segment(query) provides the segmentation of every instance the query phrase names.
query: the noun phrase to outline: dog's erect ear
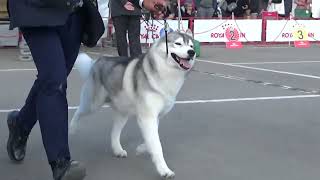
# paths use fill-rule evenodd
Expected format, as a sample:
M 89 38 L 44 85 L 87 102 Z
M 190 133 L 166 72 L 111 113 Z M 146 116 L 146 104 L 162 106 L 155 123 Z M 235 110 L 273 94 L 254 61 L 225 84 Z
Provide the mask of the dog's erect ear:
M 186 34 L 187 34 L 192 37 L 193 37 L 193 34 L 191 30 L 189 29 L 187 29 Z

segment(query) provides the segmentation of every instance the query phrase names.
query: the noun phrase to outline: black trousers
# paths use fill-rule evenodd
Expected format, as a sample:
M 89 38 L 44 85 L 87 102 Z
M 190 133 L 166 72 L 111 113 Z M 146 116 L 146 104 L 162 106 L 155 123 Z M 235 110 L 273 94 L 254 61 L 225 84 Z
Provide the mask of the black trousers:
M 291 12 L 292 12 L 292 6 L 293 0 L 284 0 L 285 10 L 285 17 L 289 17 Z
M 66 96 L 67 82 L 67 78 L 73 66 L 78 54 L 81 42 L 81 34 L 82 24 L 80 15 L 75 13 L 70 16 L 66 24 L 62 26 L 52 27 L 39 27 L 21 28 L 24 37 L 30 49 L 38 72 L 37 77 L 22 108 L 19 113 L 19 122 L 28 134 L 32 129 L 38 120 L 40 125 L 43 142 L 49 162 L 62 158 L 70 159 L 70 156 L 68 140 L 68 105 Z
M 119 56 L 124 56 L 129 57 L 128 52 L 127 32 L 128 32 L 128 36 L 130 53 L 130 57 L 136 57 L 142 54 L 141 46 L 140 41 L 140 16 L 134 16 L 125 15 L 121 16 L 117 16 L 112 18 L 114 24 L 116 37 L 117 47 L 118 52 Z

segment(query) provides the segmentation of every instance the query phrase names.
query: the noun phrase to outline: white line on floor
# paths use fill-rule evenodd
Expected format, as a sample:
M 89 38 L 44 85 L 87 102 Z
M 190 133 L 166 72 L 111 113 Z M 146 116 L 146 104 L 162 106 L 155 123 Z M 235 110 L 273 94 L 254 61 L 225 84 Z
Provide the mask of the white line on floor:
M 240 65 L 252 65 L 267 64 L 294 64 L 309 63 L 320 63 L 320 61 L 289 61 L 285 62 L 250 62 L 234 63 L 229 63 L 227 64 Z
M 9 69 L 0 69 L 0 72 L 10 72 L 25 71 L 37 71 L 37 69 L 35 68 L 20 68 L 22 69 L 16 68 L 11 68 Z M 104 53 L 94 52 L 85 52 L 85 53 L 97 55 L 113 56 L 114 55 Z M 74 67 L 73 70 L 75 69 Z
M 310 63 L 320 63 L 320 61 L 296 61 L 278 62 L 249 62 L 231 63 L 226 63 L 214 61 L 201 60 L 197 60 L 201 62 L 218 63 L 222 63 L 226 65 L 251 65 L 268 64 L 293 64 Z M 0 69 L 0 72 L 9 72 L 26 71 L 35 71 L 38 69 L 32 68 L 20 68 L 22 69 L 17 68 L 13 68 L 11 69 Z M 113 56 L 114 55 L 104 53 L 94 52 L 87 52 L 85 53 L 97 55 Z
M 23 71 L 36 71 L 36 69 L 32 68 L 28 69 L 0 69 L 0 72 L 10 72 Z
M 200 100 L 182 101 L 177 101 L 176 104 L 192 104 L 209 103 L 213 103 L 230 102 L 248 101 L 249 101 L 274 100 L 292 99 L 305 98 L 315 98 L 320 97 L 320 95 L 299 95 L 295 96 L 281 96 L 267 97 L 263 97 L 245 98 L 239 98 L 221 99 L 204 100 Z
M 116 55 L 106 53 L 94 52 L 90 51 L 86 51 L 85 53 L 90 54 L 101 56 L 118 56 Z
M 29 69 L 0 69 L 0 72 L 10 72 L 25 71 L 37 71 L 37 69 L 31 68 Z M 71 69 L 73 70 L 77 69 L 75 68 Z
M 257 101 L 276 100 L 294 99 L 311 98 L 316 98 L 320 97 L 320 95 L 297 95 L 295 96 L 280 96 L 262 97 L 244 98 L 239 98 L 221 99 L 217 99 L 199 100 L 193 100 L 177 101 L 176 104 L 194 104 L 211 103 L 215 103 L 232 102 L 251 101 Z M 10 112 L 14 110 L 20 110 L 17 108 L 15 109 L 4 109 L 0 110 L 0 113 L 6 113 Z M 78 106 L 69 106 L 68 109 L 70 110 L 74 110 L 78 108 Z M 102 107 L 104 108 L 108 108 L 110 106 L 106 105 Z
M 214 61 L 202 60 L 199 59 L 196 61 L 209 63 L 222 65 L 236 67 L 242 68 L 255 70 L 262 71 L 271 72 L 281 74 L 291 75 L 296 76 L 310 78 L 316 79 L 320 79 L 320 77 L 318 76 L 304 74 L 288 72 L 284 71 L 273 70 L 271 69 L 259 68 L 246 66 L 233 64 L 227 63 L 223 63 Z

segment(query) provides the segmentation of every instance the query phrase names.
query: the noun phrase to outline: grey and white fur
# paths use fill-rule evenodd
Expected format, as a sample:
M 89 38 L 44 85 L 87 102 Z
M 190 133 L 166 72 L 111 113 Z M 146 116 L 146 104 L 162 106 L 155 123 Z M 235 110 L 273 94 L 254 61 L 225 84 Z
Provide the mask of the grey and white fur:
M 193 48 L 193 39 L 191 31 L 189 29 L 186 33 L 176 31 L 168 34 L 168 55 L 166 51 L 166 42 L 164 37 L 155 42 L 147 52 L 147 53 L 138 58 L 131 59 L 124 57 L 109 57 L 103 56 L 94 61 L 86 54 L 83 53 L 79 54 L 75 65 L 85 79 L 85 82 L 81 90 L 80 105 L 73 117 L 69 127 L 70 133 L 74 134 L 78 128 L 78 120 L 83 116 L 94 112 L 100 108 L 103 104 L 109 104 L 114 111 L 114 122 L 111 134 L 111 146 L 114 154 L 118 157 L 126 157 L 127 153 L 122 147 L 120 140 L 121 131 L 127 122 L 128 118 L 132 116 L 136 118 L 143 137 L 144 143 L 138 146 L 136 150 L 138 155 L 146 152 L 150 153 L 153 162 L 159 175 L 166 178 L 171 178 L 175 176 L 175 173 L 169 169 L 163 155 L 163 152 L 158 132 L 159 119 L 169 112 L 173 107 L 175 103 L 176 97 L 184 83 L 185 79 L 195 63 L 195 52 Z

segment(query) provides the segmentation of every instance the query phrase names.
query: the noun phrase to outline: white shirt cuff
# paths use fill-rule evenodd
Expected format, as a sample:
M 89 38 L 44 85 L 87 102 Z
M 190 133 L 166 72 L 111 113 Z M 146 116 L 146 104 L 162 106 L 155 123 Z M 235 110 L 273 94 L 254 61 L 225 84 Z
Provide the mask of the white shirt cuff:
M 142 9 L 143 7 L 143 5 L 142 4 L 144 0 L 139 0 L 139 4 Z

